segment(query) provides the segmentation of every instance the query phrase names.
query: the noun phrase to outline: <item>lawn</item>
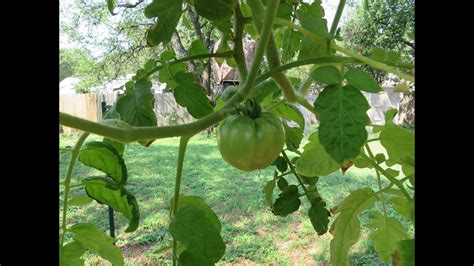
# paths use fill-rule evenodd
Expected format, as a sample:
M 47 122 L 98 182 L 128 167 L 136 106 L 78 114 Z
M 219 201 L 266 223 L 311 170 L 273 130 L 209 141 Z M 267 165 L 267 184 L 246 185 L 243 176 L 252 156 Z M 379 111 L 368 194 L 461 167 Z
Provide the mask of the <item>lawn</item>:
M 270 167 L 264 170 L 247 173 L 227 165 L 220 156 L 214 136 L 198 135 L 190 139 L 186 154 L 182 185 L 182 194 L 203 197 L 219 218 L 222 224 L 222 235 L 226 245 L 226 252 L 219 265 L 251 265 L 260 264 L 297 265 L 327 265 L 329 260 L 329 244 L 332 237 L 329 232 L 322 236 L 317 235 L 307 217 L 308 203 L 305 198 L 299 210 L 286 218 L 273 215 L 261 191 L 268 180 L 272 179 L 274 167 Z M 153 265 L 170 264 L 172 251 L 158 252 L 160 248 L 169 245 L 170 236 L 167 227 L 169 222 L 168 209 L 169 201 L 173 195 L 179 138 L 155 140 L 151 147 L 145 148 L 136 143 L 128 144 L 124 157 L 129 175 L 127 188 L 136 196 L 140 209 L 141 216 L 139 228 L 133 233 L 123 233 L 128 224 L 126 218 L 116 213 L 116 224 L 117 244 L 123 251 L 127 265 Z M 341 202 L 351 191 L 367 186 L 378 189 L 374 171 L 352 167 L 343 175 L 338 172 L 319 178 L 318 189 L 330 208 Z M 68 224 L 87 222 L 96 224 L 104 231 L 108 230 L 108 215 L 107 206 L 94 203 L 85 206 L 68 208 Z M 361 240 L 351 249 L 351 265 L 390 265 L 380 261 L 368 239 L 368 229 L 362 226 Z M 77 162 L 73 177 L 73 183 L 80 182 L 81 178 L 101 173 Z M 60 147 L 73 146 L 78 135 L 60 135 Z M 63 152 L 60 156 L 61 180 L 64 176 L 70 155 Z M 104 263 L 98 256 L 86 255 L 87 264 Z M 370 218 L 371 212 L 367 211 L 360 215 L 362 225 Z M 71 196 L 86 194 L 81 187 L 71 190 Z M 370 142 L 375 153 L 383 150 L 377 142 Z M 389 214 L 397 217 L 406 225 L 407 221 L 389 208 Z M 290 174 L 286 179 L 291 183 L 296 184 L 296 180 Z M 101 138 L 92 135 L 88 140 Z

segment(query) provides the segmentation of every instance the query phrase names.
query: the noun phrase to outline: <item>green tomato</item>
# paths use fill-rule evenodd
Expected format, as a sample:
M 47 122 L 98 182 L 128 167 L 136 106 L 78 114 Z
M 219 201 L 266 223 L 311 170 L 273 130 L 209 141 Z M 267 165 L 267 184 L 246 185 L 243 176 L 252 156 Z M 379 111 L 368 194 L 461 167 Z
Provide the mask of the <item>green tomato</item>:
M 285 140 L 285 135 L 283 127 L 280 120 L 271 113 L 263 111 L 260 116 L 254 119 L 248 116 L 242 115 L 233 115 L 227 118 L 220 126 L 217 132 L 217 139 L 219 150 L 224 160 L 231 165 L 241 170 L 249 171 L 266 168 L 276 159 L 282 150 Z

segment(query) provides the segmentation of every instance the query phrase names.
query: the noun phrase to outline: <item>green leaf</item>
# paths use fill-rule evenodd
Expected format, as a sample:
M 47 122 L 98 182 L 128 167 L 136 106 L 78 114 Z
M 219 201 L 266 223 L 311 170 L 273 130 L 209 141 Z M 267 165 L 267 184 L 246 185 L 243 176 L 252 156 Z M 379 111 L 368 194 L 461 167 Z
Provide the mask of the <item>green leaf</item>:
M 331 264 L 335 266 L 344 266 L 349 265 L 349 253 L 350 247 L 356 243 L 360 235 L 360 223 L 358 216 L 362 211 L 373 207 L 375 200 L 374 192 L 369 188 L 365 188 L 352 192 L 333 212 L 339 214 L 335 221 L 334 221 L 331 229 L 331 233 L 334 237 L 330 243 L 330 255 Z
M 414 161 L 414 134 L 407 130 L 397 126 L 393 125 L 387 125 L 380 135 L 380 142 L 384 147 L 387 151 L 390 160 L 394 161 L 401 164 L 409 164 Z
M 209 53 L 209 52 L 207 48 L 202 40 L 196 40 L 192 42 L 190 47 L 189 50 L 189 56 L 196 55 L 205 54 Z
M 255 86 L 255 88 L 253 92 L 253 97 L 261 104 L 263 103 L 265 98 L 275 92 L 279 90 L 278 86 L 276 84 L 273 80 L 269 80 L 262 82 Z
M 61 261 L 60 265 L 65 266 L 83 266 L 84 264 L 84 260 L 80 258 L 85 252 L 85 249 L 78 243 L 74 241 L 73 241 L 62 247 L 61 252 L 62 252 Z
M 262 191 L 264 193 L 265 197 L 266 200 L 270 207 L 271 206 L 273 205 L 273 201 L 272 197 L 273 195 L 273 191 L 275 187 L 275 180 L 271 180 L 270 182 L 269 180 Z
M 153 2 L 146 7 L 144 11 L 145 17 L 150 18 L 157 17 L 158 19 L 156 25 L 147 31 L 147 44 L 152 47 L 161 44 L 166 45 L 171 39 L 173 33 L 177 26 L 181 16 L 182 12 L 182 0 L 153 0 Z
M 215 265 L 213 262 L 202 256 L 196 256 L 189 252 L 185 250 L 179 256 L 179 265 L 186 266 L 211 266 Z
M 189 30 L 194 30 L 194 28 L 189 18 L 188 17 L 188 16 L 183 15 L 181 18 L 183 25 Z
M 123 156 L 125 149 L 125 144 L 122 143 L 109 138 L 103 138 L 102 142 L 103 142 L 110 145 L 116 150 L 119 155 L 119 156 L 123 157 Z
M 411 201 L 407 200 L 404 196 L 401 196 L 397 197 L 391 197 L 387 200 L 392 203 L 392 206 L 395 211 L 406 218 L 412 220 L 410 221 L 414 222 L 414 201 Z
M 329 211 L 325 208 L 325 204 L 322 200 L 315 202 L 314 201 L 310 208 L 308 212 L 308 215 L 313 226 L 318 235 L 322 235 L 327 232 L 328 228 L 329 221 L 328 214 L 329 216 Z
M 92 251 L 96 253 L 113 264 L 114 265 L 124 265 L 124 260 L 122 256 L 121 250 L 117 247 L 113 245 L 115 239 L 103 233 L 96 225 L 83 223 L 79 223 L 74 225 L 67 230 L 73 233 L 73 239 L 83 247 Z
M 296 12 L 296 17 L 301 20 L 307 17 L 315 17 L 320 18 L 324 17 L 324 10 L 322 6 L 321 5 L 321 1 L 319 0 L 315 0 L 311 5 L 307 3 L 301 1 L 300 5 Z
M 93 200 L 93 199 L 87 196 L 76 196 L 78 197 L 71 198 L 68 202 L 68 206 L 77 206 L 86 205 L 92 202 Z
M 400 241 L 409 238 L 409 236 L 402 224 L 396 219 L 392 217 L 386 217 L 379 212 L 374 212 L 375 217 L 367 223 L 367 227 L 375 230 L 370 233 L 369 237 L 373 242 L 374 248 L 377 252 L 382 260 L 386 262 L 390 260 L 391 254 L 396 250 L 397 244 Z
M 394 119 L 398 111 L 396 109 L 392 108 L 388 110 L 387 110 L 385 114 L 385 125 L 394 125 L 393 119 Z
M 213 224 L 207 217 L 204 211 L 199 208 L 196 208 L 190 205 L 183 205 L 178 211 L 169 226 L 170 234 L 185 247 L 187 252 L 191 253 L 193 256 L 205 258 L 213 263 L 218 262 L 225 252 L 225 245 L 218 231 Z
M 276 107 L 269 111 L 277 116 L 287 120 L 291 120 L 296 122 L 301 129 L 304 129 L 305 123 L 304 117 L 301 113 L 298 108 L 290 103 L 284 102 L 286 103 L 280 104 Z
M 326 84 L 335 84 L 340 82 L 341 80 L 341 75 L 338 69 L 334 66 L 328 65 L 329 66 L 324 66 L 317 68 L 310 73 L 310 76 L 314 81 Z
M 114 11 L 115 6 L 116 2 L 115 0 L 107 0 L 107 6 L 108 10 L 111 15 L 115 15 L 113 11 Z
M 81 182 L 85 185 L 85 189 L 88 196 L 94 199 L 101 204 L 106 204 L 116 211 L 122 213 L 129 221 L 129 225 L 125 231 L 126 232 L 132 232 L 136 230 L 139 224 L 140 213 L 137 202 L 134 196 L 124 188 L 104 178 L 98 177 L 89 177 Z
M 114 179 L 117 183 L 121 184 L 125 184 L 128 178 L 127 169 L 125 163 L 123 159 L 117 152 L 114 147 L 109 144 L 103 142 L 97 141 L 87 142 L 82 148 L 77 159 L 84 164 L 99 170 L 103 172 L 108 176 Z
M 283 40 L 281 49 L 282 53 L 282 61 L 283 63 L 287 62 L 293 58 L 295 54 L 299 49 L 301 43 L 302 35 L 301 33 L 290 28 L 286 28 L 283 34 Z
M 287 20 L 291 20 L 292 8 L 290 4 L 284 1 L 281 1 L 278 8 L 277 13 L 277 17 Z M 277 25 L 276 25 L 274 26 L 279 26 Z
M 318 181 L 319 177 L 317 176 L 310 176 L 300 175 L 301 178 L 304 184 L 309 185 L 311 186 L 316 184 Z
M 354 166 L 358 168 L 367 168 L 371 169 L 374 167 L 368 163 L 365 159 L 360 157 L 359 155 L 354 161 Z
M 345 78 L 347 79 L 348 84 L 349 84 L 360 90 L 372 93 L 376 93 L 382 91 L 382 89 L 377 82 L 371 75 L 364 71 L 356 69 L 351 69 L 345 74 Z
M 359 90 L 349 85 L 342 87 L 339 85 L 328 85 L 322 92 L 316 100 L 314 106 L 316 112 L 317 112 L 320 123 L 319 130 L 319 139 L 326 151 L 336 162 L 341 163 L 351 160 L 358 156 L 362 147 L 366 141 L 368 135 L 365 127 L 371 122 L 366 112 L 370 107 L 366 99 Z
M 174 95 L 177 103 L 182 106 L 186 108 L 189 113 L 195 118 L 200 118 L 209 114 L 213 112 L 213 108 L 208 99 L 205 93 L 204 88 L 196 83 L 196 76 L 190 73 L 179 72 L 175 76 L 176 81 L 179 85 L 174 90 Z
M 231 17 L 233 13 L 235 6 L 237 2 L 236 0 L 194 0 L 194 3 L 197 13 L 201 16 L 212 21 L 221 20 Z
M 277 184 L 278 188 L 282 191 L 284 191 L 287 186 L 288 188 L 288 183 L 284 177 L 280 177 L 277 182 Z
M 386 53 L 387 53 L 384 49 L 377 47 L 375 47 L 371 49 L 369 53 L 370 53 L 371 58 L 375 60 L 380 62 L 384 62 L 385 61 Z
M 288 169 L 288 165 L 285 159 L 281 156 L 279 156 L 275 161 L 274 163 L 279 171 L 282 173 L 283 173 Z
M 300 158 L 296 163 L 296 173 L 306 176 L 324 176 L 330 174 L 339 169 L 339 164 L 330 157 L 327 153 L 324 148 L 319 141 L 318 132 L 314 133 L 308 138 L 309 142 L 304 148 L 304 152 L 302 154 Z
M 274 202 L 272 212 L 276 215 L 285 217 L 286 216 L 298 210 L 301 204 L 301 200 L 297 197 L 291 198 L 281 196 Z
M 176 64 L 170 65 L 160 70 L 158 74 L 158 78 L 160 82 L 165 83 L 166 83 L 168 87 L 173 89 L 177 87 L 179 85 L 178 84 L 175 80 L 174 75 L 177 73 L 186 71 L 186 67 L 184 63 L 180 63 Z
M 144 69 L 147 73 L 153 70 L 155 66 L 156 62 L 156 60 L 152 59 L 150 59 L 145 63 L 144 68 Z
M 117 101 L 117 110 L 120 114 L 122 119 L 130 125 L 137 127 L 156 126 L 157 122 L 153 104 L 154 100 L 154 95 L 151 91 L 151 87 L 152 85 L 150 81 L 146 79 L 142 79 L 137 81 L 133 90 L 129 92 L 124 96 L 119 98 Z M 139 141 L 139 143 L 146 147 L 150 145 L 152 141 L 148 140 L 146 141 Z
M 288 150 L 295 152 L 297 152 L 302 139 L 303 139 L 304 133 L 303 129 L 302 129 L 298 127 L 290 127 L 284 124 L 285 134 L 285 139 L 286 145 Z
M 407 240 L 403 240 L 398 243 L 396 253 L 392 254 L 393 264 L 395 266 L 413 266 L 415 265 L 414 260 L 414 252 L 415 246 L 414 239 L 409 239 Z
M 385 161 L 385 155 L 383 153 L 379 153 L 375 155 L 375 159 L 378 164 L 379 164 Z
M 194 208 L 200 209 L 208 220 L 210 221 L 217 230 L 219 233 L 221 230 L 221 224 L 217 216 L 213 211 L 206 203 L 203 198 L 196 196 L 184 196 L 180 195 L 178 205 L 178 209 L 184 206 L 190 206 Z M 171 206 L 173 206 L 173 199 L 171 202 Z
M 221 98 L 223 102 L 227 102 L 229 100 L 234 96 L 238 89 L 238 87 L 236 86 L 228 86 L 222 93 L 220 98 Z
M 311 39 L 304 36 L 301 42 L 301 48 L 298 56 L 298 60 L 300 60 L 313 57 L 326 55 L 328 52 L 327 45 L 321 45 L 316 43 Z M 323 19 L 315 17 L 305 17 L 301 22 L 302 27 L 309 31 L 318 35 L 324 38 L 330 38 L 327 27 L 327 22 Z

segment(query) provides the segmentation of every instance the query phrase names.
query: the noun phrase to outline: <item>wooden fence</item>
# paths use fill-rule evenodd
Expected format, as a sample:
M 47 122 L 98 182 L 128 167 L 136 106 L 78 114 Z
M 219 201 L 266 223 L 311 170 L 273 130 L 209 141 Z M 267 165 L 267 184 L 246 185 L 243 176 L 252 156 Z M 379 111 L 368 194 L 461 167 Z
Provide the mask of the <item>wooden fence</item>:
M 111 93 L 107 94 L 87 94 L 65 95 L 60 95 L 60 111 L 76 116 L 96 122 L 102 118 L 102 102 L 106 102 L 106 105 L 113 105 L 117 98 L 117 93 Z M 155 93 L 155 98 L 154 109 L 157 119 L 158 126 L 172 125 L 188 123 L 194 121 L 194 118 L 188 114 L 187 110 L 177 104 L 172 93 Z M 394 92 L 391 87 L 385 87 L 383 92 L 375 94 L 371 93 L 364 93 L 371 107 L 368 114 L 373 124 L 383 124 L 386 111 L 391 108 L 399 109 L 400 104 L 403 94 Z M 299 108 L 305 117 L 305 127 L 309 128 L 309 124 L 314 122 L 314 115 L 303 108 Z M 74 129 L 63 127 L 63 132 L 68 133 L 74 131 Z M 393 122 L 397 123 L 398 119 L 396 116 Z M 314 99 L 309 99 L 310 102 L 314 102 Z
M 117 93 L 108 93 L 106 94 L 86 94 L 64 95 L 60 95 L 60 111 L 89 120 L 96 122 L 102 119 L 102 102 L 104 102 L 108 105 L 113 105 L 117 98 Z M 188 123 L 194 121 L 194 118 L 188 114 L 187 110 L 177 104 L 172 93 L 154 93 L 155 98 L 154 109 L 157 119 L 158 126 L 181 124 Z M 66 127 L 62 127 L 63 133 L 68 133 L 76 131 L 74 129 Z

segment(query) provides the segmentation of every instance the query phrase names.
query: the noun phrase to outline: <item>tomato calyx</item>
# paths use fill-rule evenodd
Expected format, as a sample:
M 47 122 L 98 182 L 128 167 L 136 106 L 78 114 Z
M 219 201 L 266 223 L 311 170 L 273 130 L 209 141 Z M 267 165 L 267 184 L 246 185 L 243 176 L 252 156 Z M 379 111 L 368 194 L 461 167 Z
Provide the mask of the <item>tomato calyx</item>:
M 246 99 L 243 105 L 239 105 L 237 108 L 240 113 L 249 117 L 253 119 L 260 117 L 262 110 L 262 109 L 258 102 L 253 98 L 249 98 L 247 99 Z

